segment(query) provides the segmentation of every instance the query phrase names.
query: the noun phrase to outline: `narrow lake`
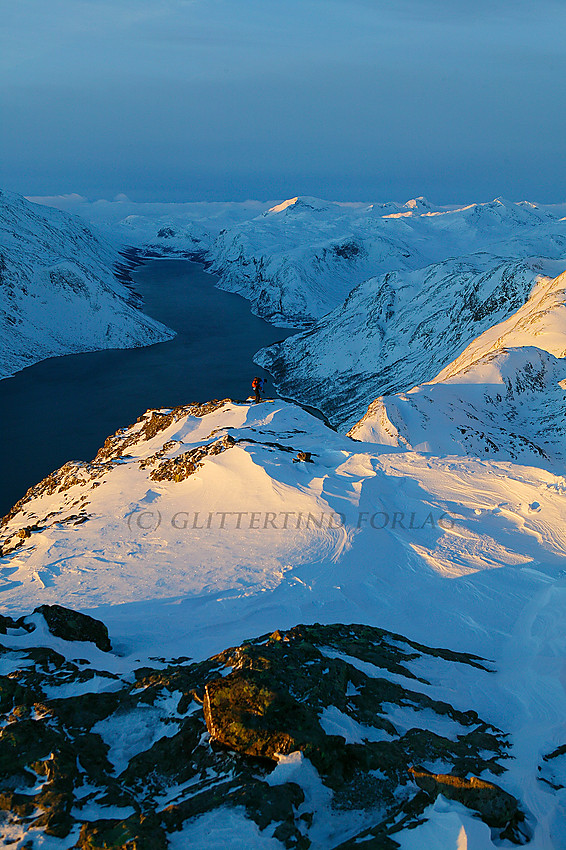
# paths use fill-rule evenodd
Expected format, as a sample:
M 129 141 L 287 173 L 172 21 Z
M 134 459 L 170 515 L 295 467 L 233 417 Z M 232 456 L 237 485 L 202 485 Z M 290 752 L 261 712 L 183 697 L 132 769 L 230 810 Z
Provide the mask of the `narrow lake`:
M 218 278 L 205 272 L 201 265 L 183 260 L 152 260 L 139 267 L 133 275 L 136 289 L 144 299 L 143 311 L 177 331 L 174 340 L 144 348 L 103 351 L 57 357 L 42 361 L 0 382 L 0 408 L 2 412 L 2 438 L 0 442 L 0 516 L 4 515 L 29 487 L 70 459 L 90 460 L 109 434 L 133 422 L 148 408 L 168 407 L 216 398 L 246 399 L 252 392 L 251 382 L 255 374 L 269 376 L 252 362 L 253 355 L 261 348 L 290 335 L 294 331 L 274 327 L 251 313 L 248 302 L 240 296 L 214 288 Z M 268 382 L 267 395 L 275 395 L 273 385 Z

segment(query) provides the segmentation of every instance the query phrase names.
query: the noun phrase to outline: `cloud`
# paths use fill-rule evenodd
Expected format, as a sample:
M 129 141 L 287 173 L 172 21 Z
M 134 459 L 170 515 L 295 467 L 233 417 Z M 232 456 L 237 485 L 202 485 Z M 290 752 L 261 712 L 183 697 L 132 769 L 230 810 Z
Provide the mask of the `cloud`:
M 73 206 L 82 203 L 88 203 L 88 199 L 80 194 L 74 193 L 68 193 L 68 194 L 40 196 L 26 196 L 27 200 L 34 203 L 50 206 L 60 207 L 66 205 Z

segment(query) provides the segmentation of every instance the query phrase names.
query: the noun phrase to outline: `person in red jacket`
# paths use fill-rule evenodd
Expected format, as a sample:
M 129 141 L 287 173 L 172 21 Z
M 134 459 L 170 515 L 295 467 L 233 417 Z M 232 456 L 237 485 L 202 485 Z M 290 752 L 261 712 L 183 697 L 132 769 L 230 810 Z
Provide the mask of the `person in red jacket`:
M 262 399 L 261 398 L 261 394 L 263 390 L 264 383 L 264 379 L 257 376 L 252 380 L 252 387 L 254 391 L 255 397 L 255 404 L 259 403 Z

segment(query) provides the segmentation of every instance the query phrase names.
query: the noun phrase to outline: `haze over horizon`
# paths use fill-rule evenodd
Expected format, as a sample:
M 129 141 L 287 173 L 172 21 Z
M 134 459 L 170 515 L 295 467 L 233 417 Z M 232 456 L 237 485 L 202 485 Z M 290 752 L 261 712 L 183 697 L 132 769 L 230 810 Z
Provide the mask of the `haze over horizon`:
M 4 117 L 0 186 L 27 195 L 54 195 L 75 192 L 94 199 L 123 193 L 137 201 L 278 199 L 304 193 L 334 200 L 403 200 L 423 194 L 439 205 L 503 197 L 552 203 L 566 200 L 566 162 L 562 152 L 566 113 L 561 107 L 566 66 L 564 43 L 566 7 L 555 0 L 542 0 L 535 8 L 525 0 L 512 4 L 482 0 L 472 6 L 460 0 L 291 0 L 283 5 L 270 0 L 246 0 L 238 5 L 224 0 L 55 0 L 47 7 L 38 0 L 23 0 L 4 9 L 1 59 L 0 107 Z

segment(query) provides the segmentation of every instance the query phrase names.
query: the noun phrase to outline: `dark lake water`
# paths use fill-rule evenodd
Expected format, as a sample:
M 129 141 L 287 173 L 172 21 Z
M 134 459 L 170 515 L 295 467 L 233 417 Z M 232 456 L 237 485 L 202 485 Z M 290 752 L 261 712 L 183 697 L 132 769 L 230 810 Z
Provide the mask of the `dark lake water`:
M 0 382 L 0 407 L 2 414 L 0 449 L 0 516 L 4 515 L 29 487 L 69 460 L 91 460 L 108 435 L 133 422 L 148 408 L 168 407 L 216 398 L 246 399 L 252 392 L 251 382 L 255 374 L 268 375 L 252 362 L 253 355 L 261 348 L 290 335 L 293 331 L 274 327 L 250 313 L 249 303 L 240 296 L 215 289 L 216 277 L 205 272 L 201 265 L 183 260 L 154 260 L 146 263 L 134 272 L 135 288 L 144 298 L 143 311 L 177 331 L 173 340 L 143 348 L 105 351 L 56 357 L 39 362 Z M 273 385 L 268 381 L 267 396 L 275 396 Z

